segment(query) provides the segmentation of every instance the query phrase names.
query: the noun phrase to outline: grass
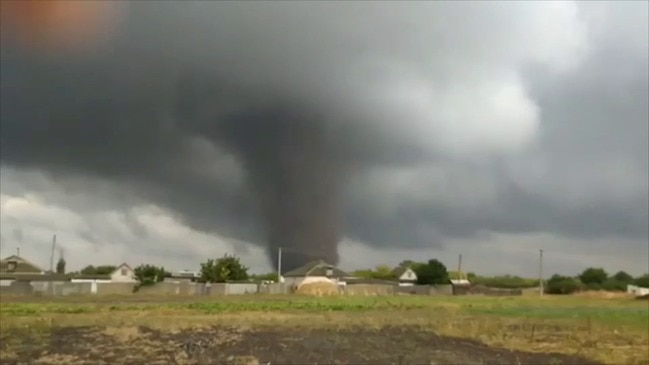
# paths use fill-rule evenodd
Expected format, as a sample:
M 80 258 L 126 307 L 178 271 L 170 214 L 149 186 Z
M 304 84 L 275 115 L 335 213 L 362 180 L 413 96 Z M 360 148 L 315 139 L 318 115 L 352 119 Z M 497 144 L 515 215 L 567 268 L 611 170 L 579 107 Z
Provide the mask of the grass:
M 187 328 L 203 328 L 210 325 L 226 324 L 243 328 L 330 328 L 342 330 L 353 327 L 379 329 L 389 326 L 411 327 L 441 335 L 473 339 L 492 346 L 525 351 L 579 355 L 610 364 L 649 364 L 649 302 L 624 298 L 607 299 L 570 296 L 520 297 L 452 297 L 430 296 L 350 297 L 319 297 L 250 295 L 205 298 L 161 297 L 139 298 L 135 296 L 100 298 L 62 298 L 58 300 L 43 298 L 30 302 L 20 302 L 3 299 L 0 308 L 0 337 L 8 341 L 18 333 L 22 333 L 23 343 L 44 340 L 52 329 L 84 326 L 101 327 L 112 333 L 127 332 L 138 326 L 144 325 L 169 332 Z M 21 345 L 14 341 L 2 350 L 6 355 Z

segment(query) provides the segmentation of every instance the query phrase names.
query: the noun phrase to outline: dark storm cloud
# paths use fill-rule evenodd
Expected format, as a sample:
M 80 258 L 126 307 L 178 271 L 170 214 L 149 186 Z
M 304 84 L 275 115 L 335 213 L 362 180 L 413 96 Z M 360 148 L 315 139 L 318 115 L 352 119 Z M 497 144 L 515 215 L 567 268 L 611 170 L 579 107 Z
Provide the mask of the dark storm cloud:
M 569 74 L 551 72 L 546 63 L 563 63 L 561 35 L 541 37 L 527 28 L 546 31 L 540 5 L 502 7 L 482 5 L 359 3 L 259 3 L 159 2 L 153 6 L 134 1 L 130 17 L 113 43 L 83 57 L 30 57 L 21 50 L 2 46 L 0 157 L 4 166 L 45 171 L 63 186 L 92 194 L 92 181 L 101 180 L 128 195 L 115 205 L 149 201 L 168 208 L 195 229 L 268 244 L 272 252 L 279 246 L 298 247 L 287 263 L 292 266 L 315 256 L 337 261 L 336 243 L 344 234 L 376 245 L 439 246 L 448 238 L 477 236 L 483 232 L 548 232 L 579 237 L 616 236 L 647 240 L 647 64 L 645 35 L 628 40 L 630 28 L 617 27 L 626 14 L 640 14 L 647 4 L 622 5 L 606 19 L 587 59 Z M 535 71 L 521 74 L 528 92 L 539 107 L 541 121 L 535 143 L 526 150 L 495 156 L 480 151 L 455 157 L 445 148 L 484 143 L 487 147 L 516 144 L 528 134 L 529 107 L 515 98 L 504 103 L 513 109 L 495 109 L 454 89 L 455 85 L 465 85 L 467 93 L 484 89 L 488 98 L 507 75 L 529 66 Z M 503 120 L 520 111 L 521 118 L 476 132 L 481 138 L 462 143 L 461 137 L 481 126 L 452 129 L 493 112 Z M 418 92 L 399 94 L 401 80 L 416 89 L 424 78 L 443 90 L 431 98 L 436 108 L 417 109 Z M 645 33 L 647 20 L 641 17 L 629 21 Z M 420 128 L 427 121 L 439 128 Z M 502 16 L 517 11 L 521 17 Z

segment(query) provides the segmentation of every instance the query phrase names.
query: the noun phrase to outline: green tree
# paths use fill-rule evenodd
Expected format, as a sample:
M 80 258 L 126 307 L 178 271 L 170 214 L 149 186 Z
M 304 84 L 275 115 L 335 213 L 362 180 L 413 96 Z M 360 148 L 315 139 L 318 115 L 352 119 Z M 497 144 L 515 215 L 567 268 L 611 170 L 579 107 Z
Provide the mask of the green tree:
M 517 276 L 507 275 L 488 277 L 484 276 L 474 276 L 469 279 L 473 284 L 479 284 L 484 285 L 488 287 L 513 289 L 518 288 L 529 288 L 538 286 L 538 279 L 528 279 Z
M 649 274 L 645 274 L 643 275 L 638 277 L 634 279 L 633 284 L 640 287 L 649 288 Z
M 382 264 L 384 265 L 377 265 L 372 275 L 374 279 L 389 280 L 395 279 L 395 277 L 392 272 L 392 270 L 388 265 Z
M 584 270 L 579 276 L 580 281 L 587 286 L 592 287 L 601 286 L 608 278 L 608 273 L 602 268 L 592 268 L 592 267 Z
M 611 277 L 617 281 L 629 284 L 633 282 L 633 277 L 629 274 L 623 271 L 620 271 L 615 274 Z
M 353 272 L 352 271 L 352 275 L 357 277 L 366 279 L 370 279 L 374 278 L 374 271 L 370 269 L 365 269 L 363 270 L 357 270 Z
M 575 292 L 579 290 L 579 283 L 574 278 L 555 274 L 547 281 L 545 289 L 546 293 L 551 294 L 570 294 Z
M 134 269 L 134 277 L 138 283 L 137 288 L 144 286 L 152 285 L 159 282 L 163 281 L 165 277 L 170 275 L 163 267 L 159 267 L 152 265 L 142 264 Z
M 248 268 L 241 263 L 237 256 L 225 254 L 224 256 L 218 259 L 208 259 L 205 263 L 201 263 L 200 278 L 202 282 L 218 283 L 230 281 L 244 280 L 248 280 Z
M 62 258 L 60 258 L 57 263 L 56 266 L 56 273 L 59 274 L 65 274 L 65 269 L 66 263 L 64 259 Z
M 250 275 L 250 279 L 257 281 L 277 281 L 277 272 L 270 272 L 272 273 L 262 274 L 254 274 Z
M 112 265 L 103 265 L 95 267 L 93 265 L 89 265 L 85 267 L 79 272 L 83 275 L 109 275 L 115 271 L 116 270 L 116 266 Z
M 449 277 L 447 269 L 445 265 L 436 259 L 430 259 L 427 264 L 421 265 L 417 265 L 414 270 L 417 275 L 417 283 L 423 285 L 446 284 L 449 282 Z
M 412 268 L 416 263 L 414 261 L 410 260 L 404 260 L 399 263 L 399 267 Z
M 601 287 L 603 290 L 610 291 L 625 291 L 628 284 L 627 282 L 620 280 L 616 279 L 615 277 L 611 277 L 604 282 Z

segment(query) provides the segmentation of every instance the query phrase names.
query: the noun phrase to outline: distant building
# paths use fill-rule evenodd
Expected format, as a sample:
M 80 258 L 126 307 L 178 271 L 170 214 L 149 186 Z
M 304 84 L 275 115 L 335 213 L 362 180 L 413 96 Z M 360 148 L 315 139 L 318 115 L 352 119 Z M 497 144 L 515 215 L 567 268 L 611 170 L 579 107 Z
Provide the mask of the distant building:
M 200 275 L 196 272 L 188 270 L 189 269 L 185 269 L 177 272 L 173 272 L 168 276 L 164 277 L 164 282 L 175 283 L 187 283 L 194 282 L 198 279 Z
M 469 280 L 465 279 L 453 279 L 449 280 L 452 286 L 453 294 L 454 295 L 464 295 L 469 293 L 471 288 L 471 284 Z
M 415 271 L 408 267 L 400 266 L 392 270 L 392 274 L 396 277 L 400 286 L 413 286 L 417 281 L 417 276 Z
M 134 270 L 126 263 L 122 263 L 109 275 L 111 282 L 115 283 L 116 282 L 122 282 L 127 283 L 136 282 Z
M 627 285 L 627 293 L 632 294 L 638 297 L 646 295 L 649 295 L 649 288 L 640 287 L 635 285 Z
M 0 273 L 7 274 L 15 275 L 28 274 L 32 275 L 36 274 L 41 275 L 45 274 L 45 272 L 42 268 L 35 264 L 17 255 L 13 255 L 1 260 L 0 261 Z

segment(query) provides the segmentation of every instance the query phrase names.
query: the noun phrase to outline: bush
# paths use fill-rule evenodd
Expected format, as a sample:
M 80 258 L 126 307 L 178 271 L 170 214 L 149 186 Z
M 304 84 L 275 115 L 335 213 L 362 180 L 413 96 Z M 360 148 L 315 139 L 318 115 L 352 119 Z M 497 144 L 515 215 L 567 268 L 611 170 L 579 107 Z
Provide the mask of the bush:
M 649 274 L 645 274 L 645 275 L 638 277 L 634 279 L 633 284 L 640 287 L 649 288 Z
M 154 284 L 163 281 L 165 277 L 171 274 L 162 267 L 158 267 L 153 265 L 142 264 L 134 269 L 134 277 L 138 282 L 136 286 L 134 287 L 134 291 L 138 291 L 140 287 L 153 285 Z
M 584 284 L 587 285 L 593 284 L 597 284 L 601 286 L 608 278 L 608 273 L 604 269 L 600 268 L 592 268 L 592 267 L 584 270 L 579 276 L 580 281 Z
M 241 263 L 238 257 L 226 254 L 222 257 L 217 259 L 208 259 L 206 263 L 201 263 L 200 278 L 201 282 L 220 283 L 231 281 L 248 280 L 248 268 Z
M 627 284 L 631 284 L 633 281 L 633 277 L 629 274 L 623 271 L 619 271 L 615 275 L 614 274 L 612 278 L 619 282 L 622 282 Z
M 623 281 L 612 278 L 610 278 L 602 285 L 602 289 L 606 290 L 607 291 L 626 291 L 627 283 Z
M 588 290 L 594 291 L 598 291 L 602 290 L 603 286 L 598 283 L 590 283 L 588 284 L 584 284 L 584 288 Z
M 578 281 L 571 277 L 563 276 L 555 274 L 547 281 L 547 285 L 544 291 L 549 294 L 571 294 L 579 290 L 580 285 L 579 285 Z
M 445 265 L 438 260 L 434 259 L 430 259 L 427 264 L 423 265 L 418 265 L 414 267 L 414 271 L 416 272 L 418 284 L 422 285 L 449 284 L 449 277 L 447 269 Z

